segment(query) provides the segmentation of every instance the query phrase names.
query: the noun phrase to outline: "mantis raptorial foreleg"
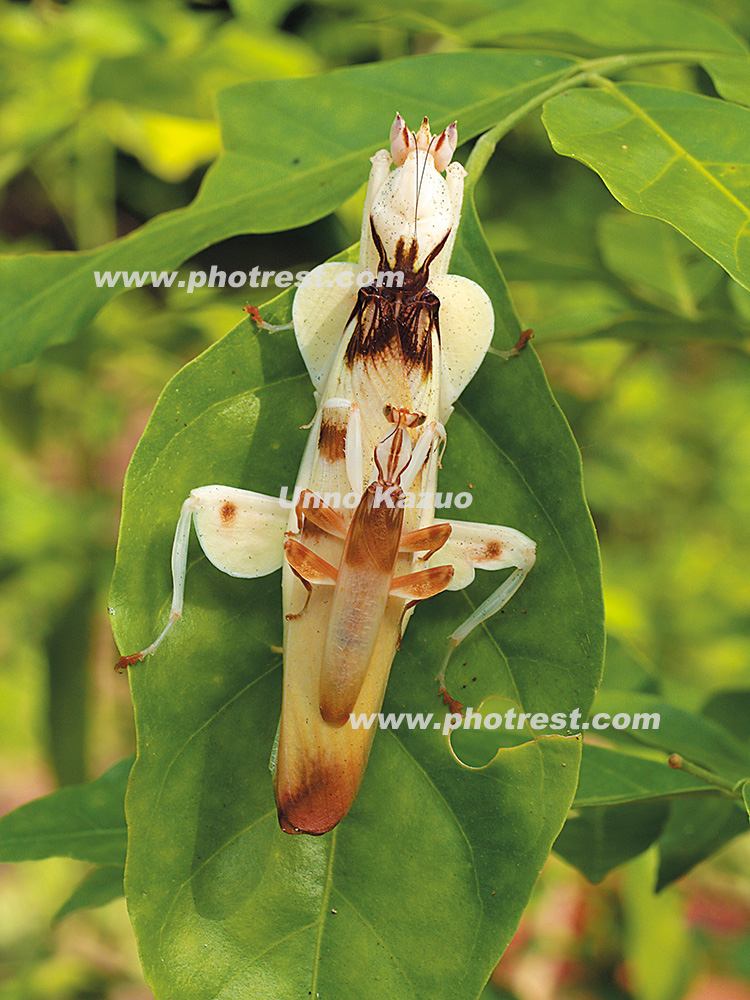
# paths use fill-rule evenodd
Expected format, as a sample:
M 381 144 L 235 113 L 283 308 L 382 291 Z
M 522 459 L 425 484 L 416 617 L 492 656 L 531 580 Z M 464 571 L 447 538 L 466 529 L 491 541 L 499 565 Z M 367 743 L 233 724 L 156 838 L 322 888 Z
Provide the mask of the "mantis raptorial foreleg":
M 301 493 L 295 509 L 297 520 L 298 531 L 302 531 L 303 519 L 306 519 L 329 534 L 344 539 L 349 525 L 339 513 L 325 502 L 324 498 L 308 489 L 303 489 Z
M 294 574 L 302 584 L 307 593 L 304 605 L 299 612 L 290 612 L 285 615 L 287 621 L 298 620 L 307 609 L 312 591 L 312 585 L 322 585 L 335 586 L 338 578 L 338 570 L 298 540 L 291 538 L 285 542 L 284 553 L 287 561 Z

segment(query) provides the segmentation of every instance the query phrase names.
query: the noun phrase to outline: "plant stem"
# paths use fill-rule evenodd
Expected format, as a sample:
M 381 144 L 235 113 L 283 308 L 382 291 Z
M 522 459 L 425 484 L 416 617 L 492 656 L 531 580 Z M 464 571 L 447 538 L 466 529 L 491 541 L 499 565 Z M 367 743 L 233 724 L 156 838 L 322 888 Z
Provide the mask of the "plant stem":
M 652 53 L 624 54 L 583 61 L 576 67 L 564 71 L 560 79 L 505 116 L 498 124 L 480 136 L 468 158 L 466 166 L 467 172 L 466 187 L 472 189 L 482 175 L 499 141 L 528 114 L 540 107 L 553 96 L 572 88 L 594 80 L 601 81 L 604 74 L 636 66 L 669 62 L 700 62 L 709 53 L 693 51 L 661 51 Z
M 679 754 L 672 754 L 667 761 L 670 767 L 681 770 L 696 777 L 721 790 L 726 794 L 735 798 L 742 798 L 742 786 L 747 779 L 743 779 L 735 783 L 721 777 L 701 766 L 686 760 Z

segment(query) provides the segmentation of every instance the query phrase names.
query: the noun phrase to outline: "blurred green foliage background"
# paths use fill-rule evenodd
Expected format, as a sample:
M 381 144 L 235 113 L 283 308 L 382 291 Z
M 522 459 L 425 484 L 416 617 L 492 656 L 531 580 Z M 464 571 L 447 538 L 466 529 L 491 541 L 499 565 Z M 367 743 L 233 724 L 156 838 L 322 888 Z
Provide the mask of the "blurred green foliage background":
M 696 710 L 716 691 L 750 688 L 750 359 L 750 295 L 665 223 L 626 214 L 586 167 L 555 155 L 537 118 L 531 117 L 503 141 L 478 190 L 478 209 L 525 326 L 536 329 L 534 344 L 582 449 L 587 495 L 601 540 L 612 671 L 628 673 L 680 706 Z M 212 108 L 216 90 L 238 81 L 313 74 L 331 67 L 457 47 L 453 26 L 488 6 L 482 3 L 252 0 L 182 3 L 165 0 L 3 3 L 0 18 L 0 251 L 73 250 L 94 247 L 131 231 L 152 216 L 189 203 L 221 143 Z M 105 609 L 125 467 L 161 388 L 179 368 L 236 323 L 246 302 L 261 303 L 261 293 L 143 289 L 115 298 L 81 336 L 0 377 L 0 814 L 57 786 L 87 780 L 134 749 L 127 684 L 111 670 L 116 658 Z M 525 1000 L 632 997 L 642 1000 L 741 1000 L 750 997 L 750 839 L 745 835 L 674 887 L 652 894 L 652 855 L 642 855 L 595 888 L 558 860 L 546 869 L 521 929 L 487 993 Z M 85 868 L 81 863 L 57 859 L 0 868 L 0 999 L 5 1000 L 144 1000 L 151 995 L 142 982 L 123 902 L 69 916 L 51 930 L 48 924 Z M 234 238 L 186 265 L 229 267 L 238 261 L 291 270 L 323 260 L 358 238 L 361 193 L 331 218 L 278 236 Z M 692 68 L 632 70 L 631 77 L 711 94 L 709 79 Z M 698 0 L 750 39 L 750 7 L 742 0 Z

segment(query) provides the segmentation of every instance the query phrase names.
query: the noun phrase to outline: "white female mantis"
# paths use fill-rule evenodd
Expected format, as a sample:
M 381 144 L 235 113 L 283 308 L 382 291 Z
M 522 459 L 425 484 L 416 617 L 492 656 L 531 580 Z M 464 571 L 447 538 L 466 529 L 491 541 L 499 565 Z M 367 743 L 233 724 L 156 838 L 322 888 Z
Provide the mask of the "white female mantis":
M 342 501 L 289 511 L 280 499 L 230 487 L 210 486 L 194 490 L 183 505 L 172 549 L 173 604 L 167 625 L 154 643 L 139 653 L 123 658 L 117 666 L 131 665 L 156 650 L 181 614 L 191 520 L 208 560 L 224 572 L 244 578 L 266 575 L 283 565 L 284 643 L 284 689 L 274 781 L 280 825 L 289 833 L 325 834 L 346 815 L 359 789 L 375 729 L 352 729 L 349 712 L 374 713 L 380 709 L 393 658 L 414 603 L 444 589 L 459 590 L 472 581 L 475 568 L 514 568 L 507 580 L 451 635 L 451 649 L 511 598 L 535 561 L 535 543 L 513 528 L 457 521 L 433 522 L 438 456 L 434 446 L 458 396 L 478 368 L 490 344 L 494 322 L 490 301 L 478 284 L 447 272 L 460 215 L 465 171 L 458 163 L 449 165 L 457 140 L 455 123 L 433 138 L 426 119 L 415 135 L 397 115 L 391 133 L 391 154 L 382 149 L 373 157 L 364 210 L 359 266 L 333 262 L 314 269 L 298 290 L 292 307 L 295 333 L 319 402 L 294 491 L 299 498 L 361 496 L 353 515 Z M 388 486 L 404 492 L 407 481 L 427 499 L 420 509 L 407 505 L 390 521 L 366 502 L 372 487 Z M 356 276 L 363 271 L 400 273 L 404 280 L 396 287 L 370 284 L 356 290 Z M 390 555 L 387 568 L 371 558 L 386 537 Z

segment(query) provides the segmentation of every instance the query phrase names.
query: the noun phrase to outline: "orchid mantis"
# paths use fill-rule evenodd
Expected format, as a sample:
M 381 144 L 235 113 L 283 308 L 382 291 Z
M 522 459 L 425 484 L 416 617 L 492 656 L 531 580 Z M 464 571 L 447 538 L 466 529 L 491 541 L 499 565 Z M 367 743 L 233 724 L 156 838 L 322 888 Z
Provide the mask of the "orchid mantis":
M 349 812 L 364 773 L 375 729 L 352 728 L 349 713 L 379 711 L 395 653 L 415 603 L 441 591 L 461 589 L 471 582 L 476 568 L 513 570 L 495 593 L 453 633 L 443 672 L 452 648 L 512 597 L 535 561 L 535 543 L 513 528 L 450 520 L 435 524 L 434 509 L 440 442 L 454 403 L 479 366 L 490 344 L 494 322 L 491 302 L 478 284 L 447 272 L 460 216 L 465 170 L 451 159 L 458 140 L 455 123 L 433 138 L 427 120 L 412 134 L 398 114 L 391 131 L 391 150 L 375 153 L 365 198 L 359 264 L 327 263 L 316 268 L 298 289 L 292 310 L 297 342 L 313 382 L 318 405 L 298 475 L 294 503 L 231 487 L 209 486 L 194 490 L 183 505 L 172 550 L 173 601 L 169 619 L 160 636 L 142 652 L 120 659 L 119 667 L 131 665 L 156 651 L 182 612 L 191 521 L 207 558 L 221 571 L 240 577 L 262 576 L 283 566 L 284 644 L 283 702 L 274 767 L 274 785 L 280 825 L 288 833 L 325 834 Z M 401 500 L 412 485 L 424 499 L 420 505 L 378 506 L 372 500 L 378 490 L 389 490 Z M 395 286 L 371 281 L 357 288 L 357 275 L 367 271 L 400 275 L 403 280 Z

